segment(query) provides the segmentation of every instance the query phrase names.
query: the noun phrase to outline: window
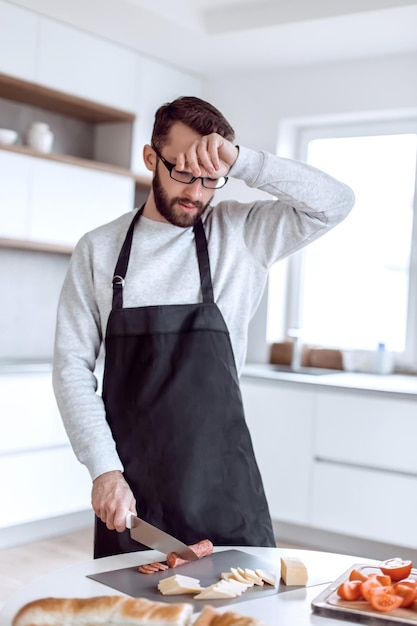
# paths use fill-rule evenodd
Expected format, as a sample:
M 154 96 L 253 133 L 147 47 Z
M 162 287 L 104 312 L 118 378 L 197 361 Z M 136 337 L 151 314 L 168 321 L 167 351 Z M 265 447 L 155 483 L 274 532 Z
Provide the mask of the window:
M 388 349 L 401 354 L 404 361 L 416 362 L 417 357 L 415 329 L 417 325 L 417 269 L 411 260 L 417 256 L 417 224 L 413 225 L 413 215 L 417 212 L 415 204 L 417 139 L 417 120 L 393 122 L 301 128 L 296 132 L 297 150 L 295 157 L 308 162 L 350 185 L 356 194 L 356 204 L 351 214 L 335 229 L 288 260 L 287 267 L 292 279 L 287 281 L 286 307 L 283 328 L 301 327 L 304 342 L 329 347 L 359 350 L 374 350 L 379 343 L 385 343 Z M 268 341 L 280 340 L 274 320 L 276 279 L 273 272 L 270 279 Z

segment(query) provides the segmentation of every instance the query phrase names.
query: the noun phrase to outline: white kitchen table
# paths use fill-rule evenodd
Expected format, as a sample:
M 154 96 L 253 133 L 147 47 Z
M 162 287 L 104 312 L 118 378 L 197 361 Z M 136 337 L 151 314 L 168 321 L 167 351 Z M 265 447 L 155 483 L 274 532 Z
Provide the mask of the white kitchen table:
M 238 549 L 258 557 L 265 561 L 270 561 L 275 572 L 280 572 L 280 556 L 295 556 L 300 558 L 307 567 L 309 579 L 307 588 L 297 588 L 255 600 L 240 601 L 217 610 L 220 611 L 232 610 L 244 615 L 261 617 L 268 626 L 305 626 L 309 625 L 336 626 L 347 622 L 336 619 L 312 614 L 311 603 L 316 596 L 354 564 L 377 564 L 377 561 L 353 556 L 306 550 L 241 547 L 216 547 L 215 552 L 230 549 Z M 85 597 L 101 595 L 117 595 L 121 592 L 87 577 L 87 575 L 135 566 L 153 561 L 164 560 L 164 555 L 156 551 L 149 550 L 85 561 L 42 577 L 18 591 L 5 604 L 0 614 L 0 626 L 10 626 L 13 616 L 25 603 L 38 598 L 51 596 L 60 597 Z M 178 601 L 187 601 L 182 595 Z M 22 569 L 26 565 L 22 561 Z

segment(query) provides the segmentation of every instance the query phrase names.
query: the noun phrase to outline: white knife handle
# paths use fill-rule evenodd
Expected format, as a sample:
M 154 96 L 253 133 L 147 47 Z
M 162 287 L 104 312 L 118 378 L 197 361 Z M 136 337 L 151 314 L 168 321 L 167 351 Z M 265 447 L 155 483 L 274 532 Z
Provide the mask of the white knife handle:
M 131 529 L 132 527 L 132 518 L 135 517 L 135 514 L 129 511 L 127 514 L 126 519 L 126 527 L 127 529 Z

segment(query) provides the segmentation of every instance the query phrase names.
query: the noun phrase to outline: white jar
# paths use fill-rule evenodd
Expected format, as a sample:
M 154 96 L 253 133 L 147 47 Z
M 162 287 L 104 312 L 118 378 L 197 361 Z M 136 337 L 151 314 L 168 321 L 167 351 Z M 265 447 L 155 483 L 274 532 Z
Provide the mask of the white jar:
M 54 136 L 47 123 L 35 122 L 29 127 L 26 137 L 27 145 L 40 152 L 49 153 L 51 150 Z

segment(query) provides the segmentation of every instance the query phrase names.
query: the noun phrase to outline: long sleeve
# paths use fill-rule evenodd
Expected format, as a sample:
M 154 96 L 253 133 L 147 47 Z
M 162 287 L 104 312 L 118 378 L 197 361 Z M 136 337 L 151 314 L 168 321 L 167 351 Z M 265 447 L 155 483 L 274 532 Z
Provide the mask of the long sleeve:
M 229 174 L 244 181 L 247 186 L 261 190 L 271 195 L 271 199 L 253 202 L 241 221 L 247 247 L 262 264 L 269 267 L 277 261 L 307 245 L 341 222 L 348 215 L 354 204 L 354 193 L 348 186 L 322 171 L 302 162 L 278 157 L 265 152 L 257 152 L 241 146 L 237 161 Z M 236 226 L 239 222 L 237 215 L 239 211 L 238 203 L 230 202 L 225 211 L 231 216 Z
M 63 286 L 58 308 L 54 353 L 53 386 L 57 402 L 69 439 L 79 461 L 87 466 L 93 481 L 98 475 L 111 470 L 123 470 L 110 429 L 105 418 L 105 411 L 102 397 L 96 393 L 98 382 L 94 371 L 102 340 L 101 320 L 95 295 L 96 291 L 91 259 L 91 253 L 88 238 L 84 237 L 79 243 L 73 255 Z

